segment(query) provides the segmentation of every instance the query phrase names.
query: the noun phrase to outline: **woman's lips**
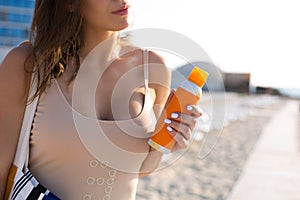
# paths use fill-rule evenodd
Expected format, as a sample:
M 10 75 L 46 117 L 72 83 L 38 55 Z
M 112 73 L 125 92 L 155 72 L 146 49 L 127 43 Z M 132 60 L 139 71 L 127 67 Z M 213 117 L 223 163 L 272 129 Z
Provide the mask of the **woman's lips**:
M 128 14 L 128 10 L 129 6 L 125 6 L 111 13 L 118 15 L 127 15 Z

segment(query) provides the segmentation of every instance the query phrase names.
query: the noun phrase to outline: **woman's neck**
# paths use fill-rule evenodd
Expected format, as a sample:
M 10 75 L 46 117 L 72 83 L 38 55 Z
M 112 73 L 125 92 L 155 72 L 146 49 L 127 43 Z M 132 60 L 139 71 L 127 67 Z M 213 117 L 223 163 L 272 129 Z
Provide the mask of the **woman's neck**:
M 85 31 L 83 37 L 83 45 L 79 53 L 80 58 L 83 60 L 96 46 L 105 40 L 111 37 L 115 32 L 111 31 Z

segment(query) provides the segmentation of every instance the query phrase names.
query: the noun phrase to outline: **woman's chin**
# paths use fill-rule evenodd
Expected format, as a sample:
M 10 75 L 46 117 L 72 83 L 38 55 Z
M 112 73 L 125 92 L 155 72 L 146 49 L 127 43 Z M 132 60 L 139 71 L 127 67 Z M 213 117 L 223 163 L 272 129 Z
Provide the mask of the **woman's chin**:
M 129 27 L 129 23 L 127 26 L 123 26 L 117 27 L 113 30 L 115 31 L 121 31 Z
M 112 29 L 112 31 L 120 31 L 125 29 L 129 27 L 130 24 L 129 23 L 127 19 L 123 21 L 122 22 L 115 25 Z

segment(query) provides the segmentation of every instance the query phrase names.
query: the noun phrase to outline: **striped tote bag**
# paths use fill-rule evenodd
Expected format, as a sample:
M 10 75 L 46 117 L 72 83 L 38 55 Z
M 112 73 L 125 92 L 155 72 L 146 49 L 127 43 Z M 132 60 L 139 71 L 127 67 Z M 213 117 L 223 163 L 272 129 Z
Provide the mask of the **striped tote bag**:
M 26 106 L 25 112 L 22 125 L 21 131 L 19 137 L 17 149 L 15 156 L 14 161 L 9 173 L 5 193 L 5 200 L 59 200 L 59 198 L 53 194 L 48 190 L 40 184 L 38 182 L 27 168 L 28 164 L 29 152 L 29 140 L 31 129 L 32 123 L 38 102 L 38 98 L 35 98 L 31 103 Z M 36 86 L 36 81 L 32 81 L 32 87 L 30 88 L 29 97 L 33 96 Z

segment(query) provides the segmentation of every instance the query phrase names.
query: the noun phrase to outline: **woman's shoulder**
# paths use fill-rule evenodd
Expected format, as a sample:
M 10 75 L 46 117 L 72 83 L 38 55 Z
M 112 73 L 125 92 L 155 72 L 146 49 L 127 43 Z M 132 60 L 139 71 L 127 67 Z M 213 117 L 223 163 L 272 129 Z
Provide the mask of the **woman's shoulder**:
M 1 64 L 1 68 L 9 68 L 6 70 L 11 70 L 15 72 L 17 71 L 15 70 L 22 70 L 24 67 L 25 62 L 31 54 L 33 49 L 31 44 L 27 41 L 25 41 L 21 43 L 16 47 L 12 48 L 8 53 L 4 59 Z
M 0 70 L 0 87 L 5 87 L 9 85 L 10 85 L 10 88 L 15 87 L 10 91 L 15 91 L 15 92 L 23 90 L 24 93 L 24 83 L 27 79 L 29 75 L 25 70 L 25 62 L 30 61 L 26 59 L 28 59 L 32 51 L 32 47 L 30 43 L 28 42 L 24 42 L 22 43 L 16 47 L 10 50 L 4 59 L 1 63 Z M 9 90 L 2 90 L 1 93 L 4 91 L 9 92 Z
M 147 61 L 149 68 L 149 79 L 153 78 L 156 79 L 155 77 L 163 77 L 168 78 L 170 75 L 167 65 L 165 63 L 164 57 L 162 56 L 158 53 L 152 50 L 147 49 L 134 46 L 126 46 L 122 48 L 122 53 L 125 59 L 126 58 L 133 58 L 137 62 L 131 67 L 134 67 L 138 65 L 144 65 Z
M 135 46 L 131 45 L 124 45 L 121 50 L 121 54 L 125 56 L 136 56 L 140 58 L 141 59 L 143 59 L 145 54 L 148 54 L 149 62 L 152 63 L 156 63 L 165 65 L 164 58 L 156 52 L 148 49 Z
M 6 59 L 11 59 L 16 57 L 14 56 L 19 56 L 17 57 L 23 60 L 25 60 L 32 52 L 33 48 L 30 42 L 28 41 L 24 41 L 22 42 L 17 46 L 11 49 L 8 53 L 6 57 Z M 22 60 L 16 59 L 20 61 Z
M 171 71 L 166 64 L 164 60 L 164 57 L 159 54 L 158 52 L 148 49 L 141 48 L 137 47 L 127 47 L 128 56 L 132 55 L 136 58 L 137 58 L 139 65 L 144 65 L 147 61 L 148 63 L 148 69 L 149 87 L 154 89 L 156 91 L 156 95 L 161 97 L 162 101 L 164 101 L 165 97 L 168 93 L 170 87 L 171 81 Z

